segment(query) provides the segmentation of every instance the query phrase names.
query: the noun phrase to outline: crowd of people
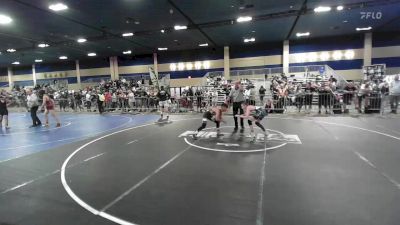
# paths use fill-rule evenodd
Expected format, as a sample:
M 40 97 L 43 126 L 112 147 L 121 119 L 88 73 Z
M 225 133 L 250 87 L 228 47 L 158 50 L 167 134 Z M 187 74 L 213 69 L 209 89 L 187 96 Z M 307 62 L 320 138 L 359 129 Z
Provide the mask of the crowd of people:
M 318 102 L 318 114 L 324 108 L 326 114 L 333 112 L 342 113 L 340 112 L 349 113 L 348 106 L 353 104 L 359 113 L 382 110 L 386 96 L 389 96 L 391 90 L 396 90 L 396 82 L 389 83 L 383 80 L 364 80 L 359 83 L 353 81 L 347 82 L 344 86 L 339 88 L 337 84 L 337 80 L 332 76 L 327 79 L 318 79 L 302 81 L 298 81 L 295 79 L 290 80 L 285 75 L 273 77 L 270 88 L 275 104 L 276 111 L 285 111 L 287 106 L 296 106 L 299 112 L 304 107 L 307 113 L 311 111 L 314 100 Z M 391 97 L 391 109 L 393 114 L 397 112 L 396 102 L 396 97 Z M 393 92 L 390 96 L 396 96 L 396 91 Z
M 347 106 L 353 104 L 359 112 L 366 112 L 370 110 L 381 110 L 384 101 L 390 102 L 391 113 L 397 113 L 400 91 L 399 75 L 395 76 L 394 80 L 390 83 L 384 80 L 364 80 L 360 83 L 348 82 L 343 88 L 338 88 L 337 81 L 333 76 L 326 80 L 319 79 L 300 81 L 288 78 L 284 74 L 272 78 L 270 87 L 271 97 L 267 97 L 267 89 L 262 86 L 257 90 L 251 81 L 240 81 L 232 85 L 228 83 L 214 83 L 215 87 L 190 87 L 183 90 L 178 97 L 169 93 L 168 87 L 161 90 L 151 86 L 145 86 L 133 80 L 129 81 L 123 79 L 111 81 L 104 81 L 94 87 L 87 87 L 81 90 L 55 90 L 50 85 L 37 86 L 31 89 L 15 87 L 12 91 L 8 92 L 2 90 L 0 94 L 0 122 L 4 122 L 6 128 L 8 128 L 8 106 L 18 106 L 26 108 L 31 114 L 33 123 L 32 127 L 40 126 L 41 122 L 35 113 L 41 109 L 46 109 L 45 120 L 48 125 L 48 114 L 52 115 L 57 122 L 57 126 L 61 125 L 55 112 L 57 105 L 60 111 L 83 111 L 100 113 L 118 111 L 123 112 L 144 111 L 160 111 L 177 112 L 178 106 L 190 110 L 205 111 L 211 107 L 215 107 L 229 99 L 236 99 L 231 96 L 235 91 L 236 85 L 241 85 L 243 92 L 243 99 L 236 103 L 232 102 L 234 114 L 239 112 L 241 107 L 240 102 L 246 101 L 251 105 L 263 105 L 266 101 L 271 103 L 276 113 L 283 113 L 289 105 L 297 108 L 299 112 L 304 108 L 308 113 L 312 109 L 313 103 L 317 101 L 319 114 L 324 109 L 326 114 L 336 110 L 348 112 Z M 166 101 L 160 93 L 169 94 Z M 237 125 L 237 117 L 234 124 Z

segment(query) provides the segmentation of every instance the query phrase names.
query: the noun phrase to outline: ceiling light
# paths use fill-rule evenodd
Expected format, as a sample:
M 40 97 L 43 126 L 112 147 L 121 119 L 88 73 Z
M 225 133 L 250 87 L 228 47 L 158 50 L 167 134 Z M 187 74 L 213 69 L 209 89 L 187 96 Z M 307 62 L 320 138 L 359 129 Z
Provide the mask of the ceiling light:
M 88 40 L 84 38 L 80 38 L 76 41 L 79 43 L 83 43 L 87 41 Z
M 185 64 L 183 63 L 178 63 L 178 69 L 181 70 L 181 71 L 185 69 Z
M 60 11 L 68 9 L 68 6 L 62 3 L 55 3 L 57 4 L 53 4 L 49 6 L 49 10 L 50 9 L 54 11 Z
M 322 52 L 320 56 L 320 59 L 323 61 L 328 61 L 330 58 L 330 54 L 327 52 Z
M 186 66 L 187 71 L 188 70 L 192 70 L 193 68 L 193 64 L 191 63 L 187 63 Z
M 204 44 L 199 44 L 200 47 L 207 47 L 208 45 L 208 43 L 202 43 Z
M 169 49 L 165 47 L 164 47 L 159 47 L 158 50 L 161 51 L 165 51 Z
M 171 63 L 170 66 L 170 70 L 172 71 L 176 71 L 177 67 L 175 63 Z
M 134 35 L 134 34 L 130 32 L 131 33 L 123 33 L 122 36 L 125 37 L 129 37 Z
M 21 63 L 17 61 L 16 61 L 11 64 L 15 65 L 19 65 Z
M 6 51 L 11 53 L 17 51 L 14 49 L 7 49 Z
M 342 52 L 340 51 L 335 51 L 332 56 L 334 60 L 341 60 L 343 56 Z
M 97 55 L 97 54 L 93 52 L 91 53 L 86 54 L 91 57 L 93 57 Z
M 322 12 L 326 12 L 331 11 L 331 7 L 327 6 L 320 6 L 316 8 L 315 7 L 314 12 L 318 13 Z
M 161 33 L 165 33 L 165 30 L 163 29 L 162 28 Z
M 338 5 L 336 9 L 339 11 L 341 11 L 345 8 L 344 7 L 340 5 L 339 7 Z
M 312 62 L 317 61 L 318 57 L 317 53 L 313 52 L 312 53 L 308 53 L 308 60 Z
M 66 56 L 60 56 L 59 59 L 64 60 L 68 59 L 68 57 Z
M 352 50 L 347 50 L 344 55 L 345 55 L 345 58 L 349 60 L 352 59 L 354 59 L 355 56 L 355 52 Z
M 236 21 L 239 23 L 246 22 L 248 22 L 252 20 L 252 17 L 250 16 L 245 16 L 243 17 L 238 17 Z
M 35 62 L 39 63 L 44 61 L 41 59 L 36 59 Z
M 368 27 L 360 28 L 356 28 L 357 31 L 368 31 L 372 29 L 372 27 L 370 26 Z
M 44 43 L 40 43 L 42 44 L 38 44 L 38 47 L 42 48 L 49 47 L 49 45 Z
M 255 42 L 255 38 L 254 37 L 252 38 L 245 38 L 244 41 L 246 43 L 251 42 Z
M 4 15 L 0 15 L 0 24 L 8 24 L 12 22 L 12 19 L 8 16 Z
M 126 50 L 128 51 L 123 51 L 123 54 L 128 55 L 126 54 L 131 54 L 133 52 L 130 50 Z
M 303 37 L 310 36 L 310 32 L 306 32 L 304 33 L 296 33 L 296 36 L 299 37 Z
M 201 69 L 202 63 L 200 61 L 196 61 L 194 65 L 195 69 L 197 70 Z
M 204 69 L 209 69 L 210 67 L 210 61 L 204 61 L 203 64 Z
M 187 26 L 185 26 L 175 25 L 174 28 L 176 30 L 183 30 L 187 29 Z

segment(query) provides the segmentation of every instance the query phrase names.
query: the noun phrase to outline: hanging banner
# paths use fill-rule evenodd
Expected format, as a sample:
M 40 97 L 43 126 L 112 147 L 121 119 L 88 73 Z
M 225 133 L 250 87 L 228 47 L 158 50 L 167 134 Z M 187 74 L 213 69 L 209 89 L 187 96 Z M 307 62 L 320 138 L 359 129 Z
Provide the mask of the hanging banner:
M 157 87 L 158 88 L 159 88 L 158 77 L 158 73 L 157 75 L 152 67 L 149 67 L 149 70 L 150 78 L 152 82 L 153 86 Z

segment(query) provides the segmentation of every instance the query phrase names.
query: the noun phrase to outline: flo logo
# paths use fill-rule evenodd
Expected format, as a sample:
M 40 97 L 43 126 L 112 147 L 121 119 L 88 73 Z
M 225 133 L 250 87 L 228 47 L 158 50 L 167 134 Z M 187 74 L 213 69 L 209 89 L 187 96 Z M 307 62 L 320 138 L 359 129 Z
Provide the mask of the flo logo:
M 382 19 L 383 15 L 382 12 L 360 12 L 361 16 L 362 21 L 363 20 L 368 20 L 370 19 L 374 20 L 378 20 Z

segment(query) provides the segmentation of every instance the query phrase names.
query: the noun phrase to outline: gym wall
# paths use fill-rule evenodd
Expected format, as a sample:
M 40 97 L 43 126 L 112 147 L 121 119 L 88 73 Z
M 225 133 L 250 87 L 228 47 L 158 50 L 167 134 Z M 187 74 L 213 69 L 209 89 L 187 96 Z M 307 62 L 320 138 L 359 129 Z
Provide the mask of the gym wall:
M 327 64 L 348 80 L 358 80 L 362 78 L 362 72 L 364 49 L 364 35 L 318 39 L 304 39 L 290 42 L 290 66 L 322 65 Z M 223 48 L 208 48 L 176 52 L 167 51 L 158 53 L 158 73 L 163 74 L 170 74 L 172 87 L 201 85 L 203 76 L 211 71 L 224 71 L 224 55 Z M 88 60 L 79 61 L 81 85 L 77 85 L 76 61 L 61 62 L 52 64 L 36 64 L 36 77 L 38 82 L 57 79 L 68 79 L 70 89 L 77 89 L 95 84 L 101 79 L 111 79 L 110 58 L 96 58 Z M 276 43 L 248 45 L 230 47 L 230 70 L 282 67 L 283 43 Z M 395 34 L 378 33 L 373 35 L 372 64 L 386 63 L 387 67 L 387 74 L 400 73 L 400 34 Z M 154 66 L 153 54 L 149 55 L 117 57 L 117 76 L 125 78 L 148 76 L 148 68 Z M 12 81 L 23 86 L 29 86 L 33 85 L 32 66 L 12 66 Z M 188 70 L 171 69 L 171 64 L 178 66 L 179 63 L 190 64 L 194 66 L 196 62 L 204 62 L 209 61 L 209 66 L 205 68 Z M 337 50 L 343 54 L 347 51 L 353 51 L 355 56 L 350 59 L 343 57 L 339 60 L 335 60 L 332 56 Z M 0 68 L 0 86 L 6 87 L 8 85 L 7 68 Z M 323 61 L 319 56 L 323 53 L 327 53 L 331 57 Z M 315 54 L 319 57 L 309 58 L 310 54 Z

